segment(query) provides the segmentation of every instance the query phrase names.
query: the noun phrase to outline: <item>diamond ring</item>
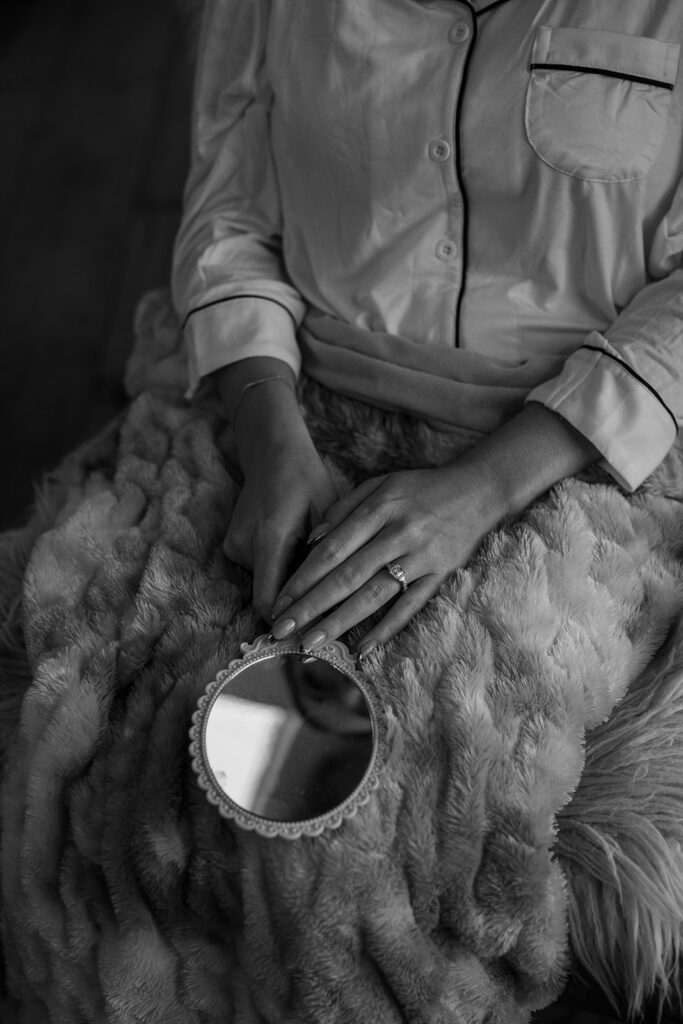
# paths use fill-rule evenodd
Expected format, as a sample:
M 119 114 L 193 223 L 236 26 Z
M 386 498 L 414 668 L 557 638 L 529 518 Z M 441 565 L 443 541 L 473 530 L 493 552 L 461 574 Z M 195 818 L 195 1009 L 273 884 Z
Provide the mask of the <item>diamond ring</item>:
M 399 563 L 395 562 L 391 562 L 386 564 L 385 568 L 394 579 L 400 584 L 402 592 L 405 593 L 408 588 L 408 583 L 405 571 Z

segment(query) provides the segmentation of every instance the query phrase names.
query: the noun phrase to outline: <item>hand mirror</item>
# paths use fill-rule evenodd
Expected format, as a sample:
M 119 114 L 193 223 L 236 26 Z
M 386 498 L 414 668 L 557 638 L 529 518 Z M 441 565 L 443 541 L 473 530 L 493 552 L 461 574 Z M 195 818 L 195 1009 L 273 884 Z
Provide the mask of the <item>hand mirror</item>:
M 294 838 L 317 835 L 327 829 L 338 827 L 367 801 L 378 780 L 377 775 L 383 747 L 381 717 L 375 695 L 342 642 L 333 640 L 312 652 L 300 652 L 298 638 L 272 642 L 264 634 L 250 644 L 241 644 L 242 656 L 218 673 L 198 702 L 190 732 L 192 762 L 202 789 L 223 816 L 262 835 Z

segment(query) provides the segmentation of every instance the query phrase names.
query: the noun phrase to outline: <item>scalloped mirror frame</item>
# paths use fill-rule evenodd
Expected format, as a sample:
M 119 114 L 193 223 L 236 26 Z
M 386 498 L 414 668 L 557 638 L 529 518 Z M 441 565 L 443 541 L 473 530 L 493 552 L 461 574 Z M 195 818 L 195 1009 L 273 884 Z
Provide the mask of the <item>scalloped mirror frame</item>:
M 189 748 L 193 768 L 209 802 L 218 809 L 221 816 L 236 823 L 240 827 L 268 838 L 294 839 L 319 836 L 326 831 L 339 828 L 345 820 L 354 816 L 368 801 L 379 783 L 379 770 L 385 755 L 385 724 L 378 699 L 364 674 L 360 671 L 343 641 L 330 641 L 311 652 L 300 652 L 300 638 L 295 636 L 282 641 L 272 641 L 264 634 L 240 645 L 242 656 L 231 661 L 207 686 L 192 717 Z M 367 768 L 359 784 L 343 802 L 324 814 L 304 820 L 285 822 L 261 817 L 245 809 L 231 799 L 220 786 L 211 768 L 206 749 L 206 728 L 210 712 L 218 696 L 237 674 L 260 661 L 280 655 L 303 653 L 324 660 L 348 677 L 359 689 L 367 704 L 372 730 L 372 751 Z

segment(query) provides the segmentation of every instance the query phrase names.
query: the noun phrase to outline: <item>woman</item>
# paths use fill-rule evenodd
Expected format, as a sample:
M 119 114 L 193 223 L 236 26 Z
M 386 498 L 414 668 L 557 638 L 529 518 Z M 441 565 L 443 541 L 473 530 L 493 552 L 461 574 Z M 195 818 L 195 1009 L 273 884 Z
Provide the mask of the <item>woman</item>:
M 517 513 L 556 482 L 598 460 L 626 490 L 636 489 L 669 452 L 683 411 L 683 191 L 680 186 L 683 155 L 682 84 L 678 66 L 683 17 L 675 4 L 583 0 L 467 2 L 396 0 L 284 3 L 277 0 L 209 0 L 200 53 L 192 168 L 175 260 L 174 299 L 185 320 L 193 389 L 213 382 L 233 423 L 244 484 L 225 539 L 227 556 L 253 571 L 255 605 L 279 639 L 297 632 L 307 650 L 340 635 L 382 609 L 384 614 L 359 642 L 361 657 L 396 635 L 503 517 Z M 399 471 L 366 482 L 341 499 L 308 434 L 293 388 L 300 368 L 331 389 L 427 419 L 440 427 L 467 427 L 479 438 L 467 453 L 445 467 Z M 307 536 L 313 550 L 291 576 L 287 566 L 298 543 Z
M 244 481 L 239 498 L 218 457 L 216 418 L 185 407 L 177 394 L 175 319 L 139 316 L 141 387 L 123 422 L 66 466 L 57 522 L 53 494 L 6 556 L 5 700 L 22 699 L 7 722 L 2 791 L 2 920 L 7 979 L 28 1020 L 178 1022 L 523 1022 L 562 990 L 571 952 L 588 976 L 635 1012 L 656 986 L 675 995 L 683 906 L 683 839 L 681 506 L 662 483 L 681 410 L 683 80 L 678 72 L 683 6 L 656 0 L 500 0 L 476 5 L 448 0 L 210 0 L 201 48 L 193 163 L 175 266 L 175 296 L 185 320 L 194 391 L 216 389 L 233 424 Z M 411 624 L 364 666 L 383 711 L 377 792 L 345 827 L 297 842 L 264 839 L 224 824 L 198 790 L 187 758 L 187 727 L 207 684 L 258 626 L 245 589 L 226 580 L 221 552 L 227 503 L 235 503 L 225 549 L 254 573 L 254 601 L 278 637 L 296 631 L 306 648 L 355 626 L 365 653 Z M 571 480 L 489 544 L 416 615 L 498 521 L 595 459 L 628 491 L 656 472 L 642 492 L 628 499 L 611 487 Z M 321 538 L 291 576 L 288 564 L 301 538 Z M 326 467 L 361 486 L 339 498 Z M 304 423 L 293 390 L 300 366 L 306 372 Z

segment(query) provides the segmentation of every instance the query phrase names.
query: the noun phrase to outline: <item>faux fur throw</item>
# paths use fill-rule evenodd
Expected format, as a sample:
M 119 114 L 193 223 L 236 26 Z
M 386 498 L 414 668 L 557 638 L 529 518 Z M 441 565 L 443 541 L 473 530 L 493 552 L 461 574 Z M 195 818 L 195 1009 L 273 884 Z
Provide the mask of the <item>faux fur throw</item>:
M 683 909 L 683 671 L 682 505 L 664 494 L 678 470 L 667 467 L 651 488 L 628 498 L 607 480 L 568 480 L 488 539 L 467 568 L 457 573 L 399 637 L 371 659 L 368 669 L 388 722 L 389 748 L 379 787 L 367 807 L 335 832 L 293 842 L 260 838 L 222 820 L 197 786 L 188 757 L 188 727 L 197 699 L 216 672 L 262 627 L 250 607 L 249 581 L 230 582 L 220 544 L 237 490 L 229 475 L 229 441 L 214 414 L 183 404 L 177 327 L 163 295 L 148 296 L 139 318 L 140 341 L 127 381 L 138 395 L 117 429 L 70 461 L 62 474 L 63 508 L 32 546 L 23 584 L 23 629 L 30 674 L 7 756 L 2 796 L 2 914 L 8 978 L 26 1024 L 200 1024 L 447 1024 L 520 1024 L 561 990 L 567 970 L 576 965 L 633 1005 L 676 966 Z M 308 382 L 301 397 L 315 440 L 341 481 L 349 484 L 395 466 L 437 464 L 470 442 L 329 394 Z M 5 685 L 22 688 L 8 669 Z

